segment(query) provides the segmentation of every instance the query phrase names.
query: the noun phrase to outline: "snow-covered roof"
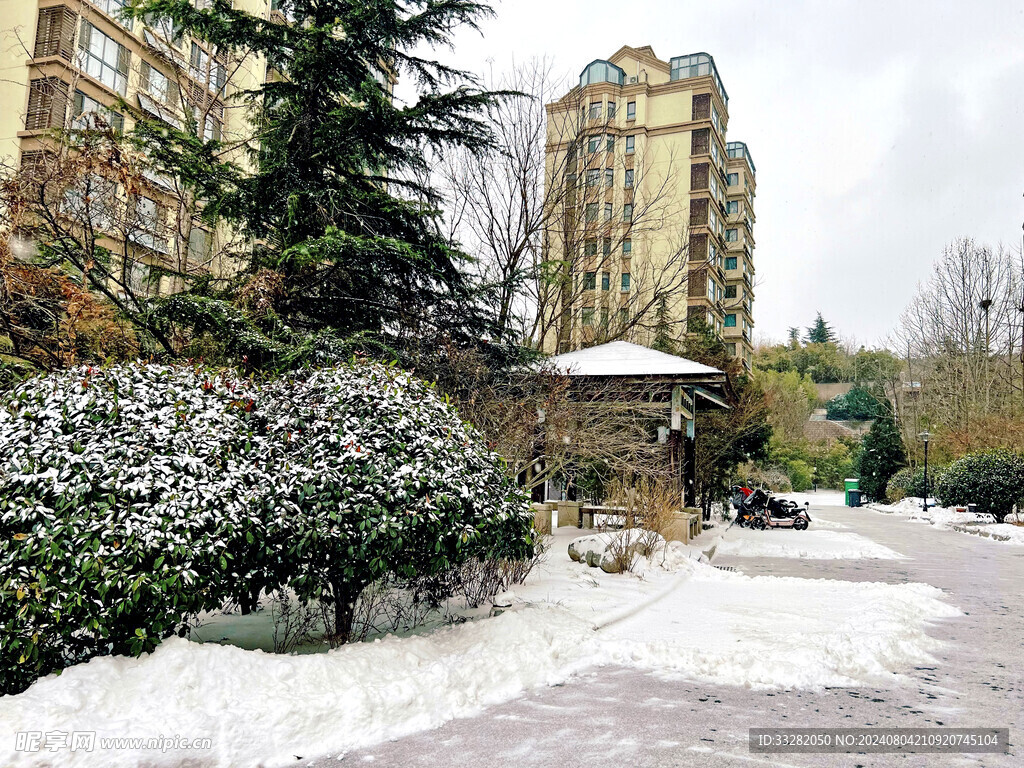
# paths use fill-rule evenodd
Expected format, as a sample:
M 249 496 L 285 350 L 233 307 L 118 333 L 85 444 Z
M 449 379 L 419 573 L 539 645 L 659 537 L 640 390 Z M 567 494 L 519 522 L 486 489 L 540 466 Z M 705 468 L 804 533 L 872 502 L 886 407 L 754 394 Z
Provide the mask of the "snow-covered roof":
M 625 341 L 616 341 L 551 357 L 549 362 L 557 369 L 569 375 L 582 376 L 634 376 L 667 375 L 694 376 L 722 374 L 721 370 L 684 358 L 668 354 Z

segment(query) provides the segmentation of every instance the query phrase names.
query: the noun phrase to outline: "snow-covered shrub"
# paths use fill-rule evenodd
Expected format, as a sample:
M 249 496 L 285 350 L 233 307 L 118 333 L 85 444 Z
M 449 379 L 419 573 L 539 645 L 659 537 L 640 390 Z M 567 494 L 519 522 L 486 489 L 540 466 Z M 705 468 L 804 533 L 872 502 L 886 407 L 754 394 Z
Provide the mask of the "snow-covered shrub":
M 17 690 L 36 677 L 102 653 L 137 654 L 152 649 L 160 639 L 181 629 L 188 614 L 218 604 L 235 586 L 227 558 L 247 529 L 260 525 L 249 513 L 268 478 L 248 458 L 252 394 L 248 385 L 198 368 L 134 365 L 102 370 L 82 369 L 30 380 L 8 394 L 0 408 L 0 653 L 5 691 Z
M 527 499 L 504 474 L 498 458 L 486 450 L 475 431 L 427 385 L 399 369 L 370 364 L 316 371 L 305 378 L 281 378 L 268 385 L 267 438 L 283 457 L 276 481 L 276 502 L 304 514 L 279 516 L 273 523 L 288 551 L 289 580 L 299 597 L 320 599 L 329 593 L 335 603 L 337 633 L 348 633 L 356 600 L 365 587 L 389 574 L 408 579 L 441 573 L 471 557 L 521 559 L 532 557 L 532 516 Z
M 991 451 L 967 455 L 952 463 L 944 472 L 935 489 L 935 494 L 943 506 L 965 506 L 970 503 L 977 504 L 978 512 L 992 515 L 997 523 L 1003 522 L 1004 518 L 1013 511 L 1013 506 L 1022 504 L 1024 500 L 1024 458 L 1003 448 Z
M 201 368 L 136 365 L 97 370 L 81 369 L 30 381 L 9 393 L 0 404 L 0 656 L 5 691 L 18 690 L 37 677 L 101 653 L 138 654 L 151 649 L 164 637 L 184 630 L 188 616 L 232 598 L 251 605 L 260 592 L 289 587 L 301 600 L 332 601 L 338 636 L 347 640 L 355 602 L 364 587 L 382 578 L 416 579 L 445 571 L 472 557 L 522 559 L 533 555 L 528 504 L 472 430 L 427 385 L 396 369 L 369 364 L 316 371 L 306 376 L 259 384 Z

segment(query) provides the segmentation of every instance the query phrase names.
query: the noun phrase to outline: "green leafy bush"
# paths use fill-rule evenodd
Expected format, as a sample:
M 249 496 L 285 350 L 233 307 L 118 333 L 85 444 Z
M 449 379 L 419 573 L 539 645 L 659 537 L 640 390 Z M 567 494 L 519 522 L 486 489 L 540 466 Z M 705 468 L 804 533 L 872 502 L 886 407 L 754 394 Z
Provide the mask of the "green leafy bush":
M 1013 510 L 1013 506 L 1024 502 L 1024 457 L 1004 449 L 966 455 L 952 463 L 945 471 L 935 489 L 936 496 L 944 506 L 964 506 L 971 503 L 976 504 L 979 512 L 990 514 L 1000 523 Z
M 0 404 L 0 675 L 2 692 L 18 692 L 39 676 L 101 654 L 143 654 L 171 634 L 186 632 L 187 617 L 231 599 L 250 605 L 263 590 L 290 588 L 302 599 L 333 600 L 340 639 L 347 639 L 355 600 L 367 584 L 386 577 L 415 578 L 441 573 L 471 558 L 525 559 L 533 554 L 528 503 L 472 429 L 425 384 L 396 369 L 367 364 L 320 370 L 304 376 L 259 383 L 239 378 L 236 372 L 137 364 L 100 370 L 83 368 L 29 381 L 7 394 Z
M 886 497 L 890 503 L 895 503 L 906 497 L 912 497 L 923 498 L 925 494 L 925 475 L 923 466 L 916 469 L 903 468 L 893 475 L 886 487 Z M 929 466 L 928 473 L 928 496 L 935 496 L 937 487 L 945 471 L 945 467 L 939 466 Z

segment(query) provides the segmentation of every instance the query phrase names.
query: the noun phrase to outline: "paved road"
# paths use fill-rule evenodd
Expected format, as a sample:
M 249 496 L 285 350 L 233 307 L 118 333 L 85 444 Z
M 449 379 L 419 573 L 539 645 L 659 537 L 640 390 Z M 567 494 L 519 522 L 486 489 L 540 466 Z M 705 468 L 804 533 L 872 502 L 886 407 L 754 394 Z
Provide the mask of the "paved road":
M 948 601 L 960 607 L 965 615 L 936 624 L 931 634 L 949 643 L 935 654 L 937 664 L 907 671 L 908 683 L 895 689 L 833 688 L 818 692 L 792 690 L 768 692 L 666 679 L 631 669 L 605 668 L 579 676 L 562 686 L 539 690 L 473 718 L 450 722 L 441 728 L 345 755 L 342 759 L 322 759 L 308 765 L 318 768 L 370 764 L 377 766 L 501 766 L 570 768 L 576 766 L 834 766 L 985 766 L 1024 765 L 1024 747 L 1014 745 L 1009 755 L 754 755 L 747 749 L 747 728 L 768 726 L 895 727 L 970 726 L 1011 728 L 1011 743 L 1019 742 L 1024 709 L 1024 617 L 1020 595 L 1024 585 L 1024 549 L 867 511 L 811 507 L 813 511 L 910 557 L 903 561 L 718 558 L 717 565 L 732 565 L 747 573 L 896 583 L 920 581 L 948 591 Z

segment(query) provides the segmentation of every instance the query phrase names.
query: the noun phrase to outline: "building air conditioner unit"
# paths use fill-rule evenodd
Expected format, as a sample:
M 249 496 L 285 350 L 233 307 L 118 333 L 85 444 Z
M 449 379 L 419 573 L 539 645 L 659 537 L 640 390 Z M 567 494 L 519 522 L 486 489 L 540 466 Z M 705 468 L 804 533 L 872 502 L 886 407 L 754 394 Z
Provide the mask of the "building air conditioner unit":
M 628 79 L 629 84 L 633 84 L 637 83 L 638 79 L 637 76 L 630 76 Z

